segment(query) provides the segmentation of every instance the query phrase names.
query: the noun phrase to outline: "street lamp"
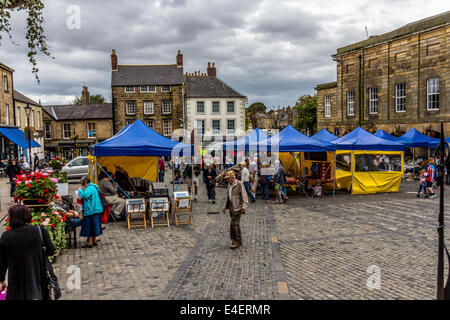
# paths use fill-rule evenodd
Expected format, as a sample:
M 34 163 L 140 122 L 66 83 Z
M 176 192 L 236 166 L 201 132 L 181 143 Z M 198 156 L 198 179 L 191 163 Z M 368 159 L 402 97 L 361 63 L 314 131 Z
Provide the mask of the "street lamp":
M 29 157 L 29 161 L 30 167 L 31 169 L 31 135 L 30 120 L 30 116 L 32 108 L 31 108 L 28 103 L 25 108 L 24 107 L 27 119 L 28 135 L 28 141 Z

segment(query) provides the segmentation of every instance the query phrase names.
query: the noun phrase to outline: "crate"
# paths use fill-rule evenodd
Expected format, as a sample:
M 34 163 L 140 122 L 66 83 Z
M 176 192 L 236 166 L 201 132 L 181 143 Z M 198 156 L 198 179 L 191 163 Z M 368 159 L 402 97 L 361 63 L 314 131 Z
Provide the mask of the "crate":
M 165 183 L 157 182 L 153 182 L 151 185 L 151 189 L 152 197 L 169 197 L 169 190 L 166 184 Z

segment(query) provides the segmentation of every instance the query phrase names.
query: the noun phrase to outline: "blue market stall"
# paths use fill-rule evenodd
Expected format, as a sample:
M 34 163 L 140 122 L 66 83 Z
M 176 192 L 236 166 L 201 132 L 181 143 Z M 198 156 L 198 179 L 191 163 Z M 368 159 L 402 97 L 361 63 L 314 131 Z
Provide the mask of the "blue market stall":
M 157 160 L 159 156 L 174 156 L 191 155 L 191 146 L 189 145 L 174 141 L 157 133 L 139 119 L 132 124 L 118 132 L 116 135 L 100 143 L 94 145 L 94 155 L 97 163 L 111 171 L 114 168 L 121 167 L 126 170 L 129 176 L 139 177 L 153 181 L 157 181 Z
M 323 129 L 310 137 L 317 139 L 324 141 L 330 142 L 339 138 L 325 129 Z
M 403 168 L 403 153 L 404 147 L 402 144 L 375 136 L 360 127 L 358 127 L 346 135 L 338 139 L 333 141 L 336 149 L 336 179 L 337 187 L 346 189 L 354 194 L 367 194 L 383 192 L 398 192 L 402 178 Z

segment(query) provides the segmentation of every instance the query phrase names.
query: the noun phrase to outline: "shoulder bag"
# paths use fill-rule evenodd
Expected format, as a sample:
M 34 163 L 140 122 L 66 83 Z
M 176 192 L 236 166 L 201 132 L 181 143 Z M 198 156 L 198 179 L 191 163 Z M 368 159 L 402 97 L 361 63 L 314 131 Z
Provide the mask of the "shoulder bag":
M 61 296 L 61 290 L 59 286 L 58 279 L 55 274 L 52 266 L 46 254 L 46 248 L 44 244 L 42 233 L 40 226 L 37 226 L 42 244 L 42 253 L 44 265 L 45 273 L 45 280 L 46 284 L 45 293 L 45 300 L 58 300 Z

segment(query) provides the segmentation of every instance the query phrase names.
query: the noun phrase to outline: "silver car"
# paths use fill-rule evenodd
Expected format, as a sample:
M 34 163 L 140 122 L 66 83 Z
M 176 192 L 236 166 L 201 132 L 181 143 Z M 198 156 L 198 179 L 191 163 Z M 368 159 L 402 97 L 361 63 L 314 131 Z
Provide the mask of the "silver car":
M 67 172 L 67 178 L 70 179 L 79 179 L 84 176 L 89 174 L 89 160 L 87 156 L 81 156 L 73 159 L 64 166 L 63 166 L 62 170 L 63 172 Z

